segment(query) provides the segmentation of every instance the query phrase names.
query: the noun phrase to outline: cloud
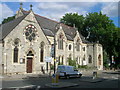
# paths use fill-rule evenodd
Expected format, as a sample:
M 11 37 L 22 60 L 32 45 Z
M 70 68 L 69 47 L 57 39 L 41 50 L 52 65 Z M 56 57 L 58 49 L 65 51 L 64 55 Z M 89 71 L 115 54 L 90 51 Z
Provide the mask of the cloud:
M 1 0 L 1 2 L 118 2 L 120 0 Z
M 19 2 L 26 2 L 26 0 L 19 0 Z
M 107 3 L 103 6 L 101 10 L 103 14 L 105 14 L 109 16 L 110 17 L 118 17 L 118 3 L 114 2 L 115 3 L 111 2 L 113 3 Z
M 91 8 L 92 7 L 93 7 L 98 3 L 96 2 L 87 2 L 89 3 L 83 2 L 78 2 L 80 3 L 76 2 L 40 2 L 36 4 L 34 8 L 33 6 L 33 10 L 36 11 L 34 12 L 38 14 L 49 18 L 52 19 L 59 21 L 60 17 L 61 19 L 64 14 L 65 16 L 65 13 L 77 13 L 85 16 L 88 12 L 87 10 Z
M 0 4 L 0 22 L 5 18 L 9 17 L 14 15 L 14 12 L 5 4 Z
M 61 10 L 61 9 L 64 10 L 68 9 L 68 6 L 64 4 L 54 3 L 39 3 L 38 7 L 41 9 L 45 9 L 44 10 L 48 9 Z

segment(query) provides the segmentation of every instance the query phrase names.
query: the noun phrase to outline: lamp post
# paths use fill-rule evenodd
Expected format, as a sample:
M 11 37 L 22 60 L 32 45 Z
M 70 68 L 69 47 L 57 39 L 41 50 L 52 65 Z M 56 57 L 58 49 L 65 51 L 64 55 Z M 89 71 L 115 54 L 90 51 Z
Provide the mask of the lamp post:
M 56 57 L 56 43 L 55 34 L 54 37 L 54 75 L 56 71 L 56 61 L 55 63 Z
M 56 71 L 56 38 L 55 38 L 55 34 L 54 34 L 54 75 Z M 57 28 L 57 25 L 60 25 L 60 23 L 58 23 L 55 25 L 55 29 L 59 29 Z M 60 26 L 59 26 L 60 27 Z M 54 32 L 55 33 L 55 32 Z

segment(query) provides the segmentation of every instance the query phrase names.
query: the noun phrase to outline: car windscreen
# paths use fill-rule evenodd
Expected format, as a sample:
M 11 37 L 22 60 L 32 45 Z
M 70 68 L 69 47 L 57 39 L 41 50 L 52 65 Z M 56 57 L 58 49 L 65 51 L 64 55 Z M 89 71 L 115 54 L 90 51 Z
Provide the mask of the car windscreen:
M 64 70 L 69 71 L 74 71 L 74 68 L 72 66 L 68 66 L 64 68 L 67 68 Z
M 63 66 L 58 66 L 58 69 L 56 70 L 60 71 L 64 71 L 65 69 L 65 67 Z

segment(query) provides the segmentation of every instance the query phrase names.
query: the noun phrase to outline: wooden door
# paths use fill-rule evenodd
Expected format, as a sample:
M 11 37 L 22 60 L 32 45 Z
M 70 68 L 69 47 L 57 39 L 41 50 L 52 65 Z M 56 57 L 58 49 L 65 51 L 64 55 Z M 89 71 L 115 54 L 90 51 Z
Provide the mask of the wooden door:
M 27 68 L 27 73 L 32 73 L 32 58 L 27 58 L 27 66 L 26 64 Z

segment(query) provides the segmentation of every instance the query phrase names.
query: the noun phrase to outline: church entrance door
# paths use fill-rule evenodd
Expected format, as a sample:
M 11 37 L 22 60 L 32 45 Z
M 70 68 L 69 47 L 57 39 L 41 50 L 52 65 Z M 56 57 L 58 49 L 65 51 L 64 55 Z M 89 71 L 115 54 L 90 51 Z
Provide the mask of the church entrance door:
M 26 68 L 27 69 L 26 72 L 28 73 L 32 73 L 33 65 L 33 57 L 34 55 L 32 51 L 29 51 L 27 55 L 27 59 Z
M 27 73 L 32 73 L 32 64 L 33 58 L 29 58 L 31 57 L 27 58 Z

